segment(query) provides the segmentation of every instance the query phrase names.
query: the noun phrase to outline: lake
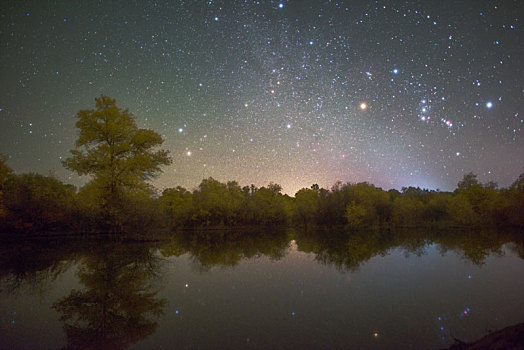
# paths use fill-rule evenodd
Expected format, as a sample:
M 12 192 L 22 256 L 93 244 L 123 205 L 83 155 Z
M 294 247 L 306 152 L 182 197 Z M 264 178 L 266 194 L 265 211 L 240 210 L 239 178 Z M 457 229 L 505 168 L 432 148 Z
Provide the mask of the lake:
M 465 341 L 473 341 L 492 331 L 524 321 L 524 240 L 522 231 L 510 232 L 492 230 L 462 231 L 345 232 L 334 230 L 280 230 L 225 231 L 213 230 L 177 233 L 157 240 L 129 241 L 49 237 L 29 240 L 22 243 L 5 243 L 0 246 L 0 348 L 19 349 L 60 348 L 154 349 L 163 348 L 217 349 L 222 348 L 290 349 L 320 348 L 417 349 L 445 348 L 453 344 L 455 338 Z

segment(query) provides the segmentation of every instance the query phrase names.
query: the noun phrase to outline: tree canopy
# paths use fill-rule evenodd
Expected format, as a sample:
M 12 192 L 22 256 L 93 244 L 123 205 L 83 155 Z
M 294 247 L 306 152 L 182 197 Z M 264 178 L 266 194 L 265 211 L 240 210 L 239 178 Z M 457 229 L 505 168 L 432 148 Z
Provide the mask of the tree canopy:
M 65 167 L 81 175 L 93 175 L 92 183 L 100 190 L 100 198 L 102 206 L 113 220 L 126 191 L 147 190 L 148 186 L 147 181 L 160 173 L 160 167 L 172 163 L 167 150 L 156 148 L 164 142 L 161 135 L 149 129 L 140 129 L 136 124 L 133 116 L 127 109 L 123 110 L 116 106 L 116 101 L 104 95 L 96 99 L 96 109 L 82 110 L 77 113 L 78 120 L 76 124 L 79 133 L 75 149 L 71 150 L 72 156 L 62 162 Z
M 148 129 L 138 129 L 133 116 L 127 109 L 123 110 L 117 107 L 115 100 L 103 95 L 96 99 L 96 109 L 82 110 L 77 113 L 78 120 L 76 126 L 79 131 L 79 136 L 75 144 L 76 148 L 71 151 L 72 157 L 66 159 L 63 163 L 65 167 L 82 175 L 94 175 L 95 179 L 111 187 L 121 186 L 131 188 L 141 188 L 145 186 L 145 181 L 154 177 L 160 172 L 160 166 L 171 164 L 167 149 L 154 150 L 164 142 L 160 134 Z

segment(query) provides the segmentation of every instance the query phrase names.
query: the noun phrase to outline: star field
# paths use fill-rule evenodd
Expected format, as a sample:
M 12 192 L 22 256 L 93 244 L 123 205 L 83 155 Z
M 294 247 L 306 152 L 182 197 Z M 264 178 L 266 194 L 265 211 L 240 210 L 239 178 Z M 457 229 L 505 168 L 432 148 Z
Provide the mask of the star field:
M 364 180 L 387 189 L 411 185 L 451 191 L 466 172 L 475 171 L 481 181 L 495 181 L 506 187 L 524 171 L 523 58 L 521 17 L 524 7 L 521 1 L 402 2 L 388 1 L 245 1 L 136 1 L 76 2 L 2 1 L 0 19 L 0 152 L 10 155 L 9 165 L 19 172 L 52 173 L 65 182 L 80 184 L 84 181 L 61 167 L 60 160 L 68 156 L 76 138 L 74 114 L 81 109 L 94 108 L 94 98 L 104 94 L 116 99 L 119 106 L 128 109 L 136 116 L 138 125 L 161 133 L 174 161 L 153 184 L 161 188 L 180 185 L 192 189 L 205 177 L 265 185 L 271 181 L 281 184 L 287 194 L 315 183 L 327 188 L 337 180 L 356 182 Z

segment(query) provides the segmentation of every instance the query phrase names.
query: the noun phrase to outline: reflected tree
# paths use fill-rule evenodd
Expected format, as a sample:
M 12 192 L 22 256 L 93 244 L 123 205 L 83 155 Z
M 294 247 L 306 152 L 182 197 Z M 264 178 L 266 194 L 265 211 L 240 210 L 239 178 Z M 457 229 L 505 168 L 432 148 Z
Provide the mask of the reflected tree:
M 152 290 L 151 280 L 155 276 L 158 266 L 157 259 L 150 250 L 139 246 L 113 246 L 96 251 L 84 259 L 78 273 L 78 278 L 86 288 L 82 290 L 72 290 L 69 295 L 55 302 L 53 306 L 61 315 L 60 319 L 64 324 L 68 343 L 66 348 L 99 349 L 123 349 L 141 340 L 154 333 L 157 327 L 156 318 L 162 315 L 166 301 L 158 299 L 157 293 Z
M 44 294 L 56 279 L 76 262 L 79 258 L 78 248 L 74 242 L 66 242 L 58 240 L 54 240 L 50 242 L 31 242 L 2 244 L 0 247 L 0 292 L 5 292 L 11 295 L 23 289 L 28 289 L 33 292 Z
M 213 232 L 213 230 L 204 230 L 191 233 L 185 232 L 181 232 L 174 236 L 171 241 L 163 245 L 160 250 L 162 254 L 167 257 L 174 256 L 179 256 L 185 253 L 190 253 L 198 269 L 202 272 L 206 271 L 215 266 L 226 267 L 236 266 L 243 259 L 247 259 L 262 255 L 267 256 L 271 259 L 278 260 L 285 256 L 289 243 L 289 238 L 286 230 L 267 231 L 257 230 L 248 231 L 230 230 L 220 230 Z
M 488 256 L 503 254 L 503 245 L 512 242 L 510 248 L 518 252 L 524 251 L 522 242 L 521 233 L 492 230 L 475 230 L 471 231 L 457 230 L 451 230 L 432 232 L 426 232 L 419 230 L 394 230 L 390 231 L 378 230 L 344 232 L 345 231 L 332 231 L 329 236 L 319 230 L 310 231 L 304 230 L 298 230 L 295 237 L 299 251 L 315 254 L 315 259 L 323 264 L 331 265 L 343 271 L 347 270 L 352 271 L 356 270 L 364 263 L 373 257 L 387 255 L 393 249 L 398 247 L 402 248 L 406 255 L 413 254 L 420 256 L 424 254 L 428 244 L 437 243 L 442 254 L 452 251 L 476 265 L 483 265 Z

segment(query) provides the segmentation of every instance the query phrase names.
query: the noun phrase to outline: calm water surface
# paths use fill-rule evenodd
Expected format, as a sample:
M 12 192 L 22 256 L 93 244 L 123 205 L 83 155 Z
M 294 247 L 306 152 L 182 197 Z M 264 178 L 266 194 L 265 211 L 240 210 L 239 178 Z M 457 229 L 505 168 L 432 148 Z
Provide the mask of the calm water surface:
M 346 233 L 325 231 L 301 232 L 289 230 L 280 232 L 236 232 L 211 231 L 185 233 L 155 242 L 101 242 L 93 240 L 42 240 L 16 244 L 4 244 L 0 249 L 0 348 L 14 349 L 78 347 L 115 349 L 228 348 L 399 348 L 443 348 L 451 345 L 454 337 L 468 342 L 480 338 L 488 332 L 524 321 L 524 248 L 522 231 L 512 234 L 494 231 L 470 232 L 404 233 L 378 232 Z

